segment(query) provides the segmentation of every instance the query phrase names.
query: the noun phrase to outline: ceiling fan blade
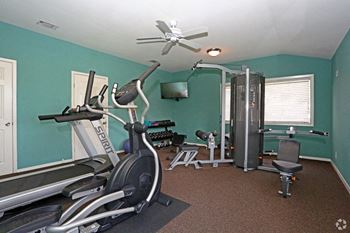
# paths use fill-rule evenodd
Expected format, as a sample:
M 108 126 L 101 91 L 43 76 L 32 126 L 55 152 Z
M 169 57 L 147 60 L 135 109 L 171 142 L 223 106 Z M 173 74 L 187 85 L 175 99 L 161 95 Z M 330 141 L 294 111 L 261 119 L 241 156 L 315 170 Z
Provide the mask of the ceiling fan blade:
M 170 41 L 169 42 L 168 41 L 162 50 L 162 55 L 166 55 L 174 45 L 174 43 Z
M 183 34 L 183 38 L 188 39 L 192 39 L 202 37 L 208 36 L 208 28 L 206 27 L 200 27 L 202 28 L 198 28 L 191 30 L 186 31 L 181 34 Z
M 172 33 L 171 29 L 170 28 L 164 21 L 158 20 L 156 21 L 158 25 L 155 26 L 157 27 L 164 33 Z
M 198 44 L 194 42 L 184 39 L 180 39 L 179 42 L 180 45 L 183 45 L 190 48 L 190 49 L 197 50 L 199 51 L 201 48 L 202 47 Z
M 165 38 L 164 40 L 156 40 L 146 41 L 142 41 L 136 42 L 137 44 L 141 44 L 156 43 L 161 43 L 166 42 Z
M 152 40 L 161 39 L 165 39 L 162 37 L 149 37 L 147 38 L 138 38 L 135 40 Z

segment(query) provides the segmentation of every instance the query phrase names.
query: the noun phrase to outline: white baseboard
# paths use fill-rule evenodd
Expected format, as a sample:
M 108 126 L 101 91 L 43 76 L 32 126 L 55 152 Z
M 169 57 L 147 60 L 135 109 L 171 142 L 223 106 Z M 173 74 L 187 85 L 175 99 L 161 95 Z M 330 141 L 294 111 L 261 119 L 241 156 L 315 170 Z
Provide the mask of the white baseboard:
M 349 185 L 339 170 L 336 165 L 333 161 L 330 161 L 330 162 L 332 165 L 337 174 L 347 190 L 350 195 L 350 187 Z
M 189 142 L 185 142 L 185 144 L 190 145 L 198 146 L 203 147 L 207 147 L 207 145 L 202 143 L 197 143 Z
M 320 157 L 306 156 L 300 155 L 299 157 L 302 159 L 313 160 L 320 161 L 331 162 L 331 159 L 327 158 Z
M 301 155 L 300 154 L 299 158 L 308 160 L 323 161 L 327 162 L 331 162 L 331 159 L 322 157 L 309 156 Z M 272 155 L 275 155 L 276 157 L 277 153 L 278 152 L 270 152 L 266 154 Z
M 342 182 L 349 194 L 350 194 L 350 186 L 345 179 L 339 170 L 336 165 L 331 159 L 327 158 L 318 157 L 304 156 L 300 156 L 300 158 L 305 159 L 318 161 L 322 161 L 331 163 L 332 166 L 336 172 Z

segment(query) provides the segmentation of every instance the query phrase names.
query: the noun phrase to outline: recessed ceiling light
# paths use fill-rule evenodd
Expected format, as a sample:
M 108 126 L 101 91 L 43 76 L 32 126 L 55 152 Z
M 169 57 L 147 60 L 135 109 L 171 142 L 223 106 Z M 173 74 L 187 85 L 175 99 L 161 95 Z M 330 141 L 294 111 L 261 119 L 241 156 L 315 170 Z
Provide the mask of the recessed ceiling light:
M 219 48 L 211 48 L 207 50 L 207 52 L 209 55 L 214 57 L 219 55 L 221 53 L 221 49 Z
M 59 27 L 58 26 L 42 20 L 39 20 L 37 23 L 37 24 L 50 29 L 55 30 Z

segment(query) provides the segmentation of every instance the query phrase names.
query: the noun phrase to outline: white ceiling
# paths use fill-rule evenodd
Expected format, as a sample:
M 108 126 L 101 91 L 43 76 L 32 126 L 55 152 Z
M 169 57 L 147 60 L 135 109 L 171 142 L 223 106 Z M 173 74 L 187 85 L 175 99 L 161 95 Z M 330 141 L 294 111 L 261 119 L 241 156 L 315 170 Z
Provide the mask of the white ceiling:
M 144 64 L 153 59 L 160 61 L 164 70 L 171 71 L 176 71 L 188 69 L 199 59 L 215 63 L 222 63 L 277 54 L 289 54 L 311 56 L 325 58 L 331 58 L 349 28 L 350 22 L 350 0 L 207 0 L 89 0 L 0 0 L 0 20 L 11 24 L 54 37 Z M 208 37 L 193 39 L 202 45 L 202 50 L 197 53 L 176 45 L 167 55 L 161 56 L 162 43 L 150 44 L 136 44 L 136 37 L 161 36 L 161 32 L 155 26 L 155 20 L 169 21 L 174 19 L 178 21 L 178 27 L 184 30 L 205 26 L 209 27 L 209 33 Z M 224 51 L 220 56 L 213 58 L 209 57 L 205 51 L 212 47 L 219 47 Z M 38 20 L 44 20 L 60 27 L 56 30 L 51 30 L 35 24 Z

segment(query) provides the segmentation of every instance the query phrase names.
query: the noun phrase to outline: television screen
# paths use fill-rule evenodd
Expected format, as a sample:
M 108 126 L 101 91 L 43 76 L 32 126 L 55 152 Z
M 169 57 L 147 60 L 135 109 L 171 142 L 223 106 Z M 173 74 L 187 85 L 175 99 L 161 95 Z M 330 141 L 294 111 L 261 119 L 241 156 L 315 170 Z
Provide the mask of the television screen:
M 188 91 L 187 82 L 174 82 L 170 83 L 160 83 L 161 93 L 161 98 L 165 99 L 174 98 L 176 99 L 181 98 L 187 98 L 188 96 Z

